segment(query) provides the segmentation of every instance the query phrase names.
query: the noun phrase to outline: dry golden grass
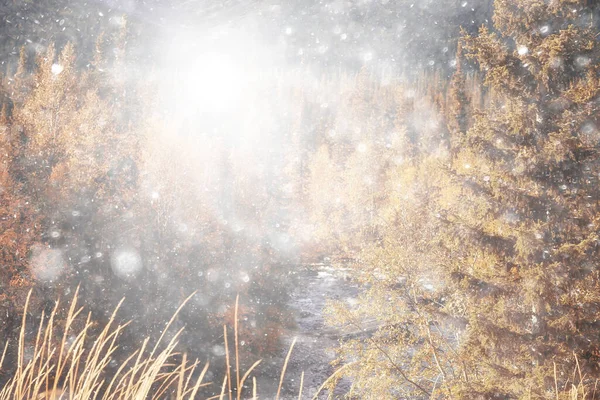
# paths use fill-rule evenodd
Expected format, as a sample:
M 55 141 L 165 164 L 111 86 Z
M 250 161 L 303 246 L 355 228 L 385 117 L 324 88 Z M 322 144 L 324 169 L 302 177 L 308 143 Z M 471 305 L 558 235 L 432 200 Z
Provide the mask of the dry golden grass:
M 176 391 L 178 399 L 194 399 L 200 387 L 207 385 L 202 382 L 208 368 L 206 364 L 197 379 L 191 382 L 192 373 L 199 367 L 199 362 L 188 363 L 185 356 L 179 365 L 169 364 L 176 354 L 175 349 L 181 330 L 176 333 L 168 343 L 163 343 L 164 336 L 179 311 L 191 296 L 183 303 L 169 322 L 154 348 L 148 349 L 148 339 L 121 364 L 110 378 L 106 376 L 106 370 L 118 347 L 118 338 L 127 324 L 115 326 L 114 322 L 116 314 L 122 302 L 116 307 L 109 320 L 91 344 L 90 329 L 93 325 L 90 313 L 88 314 L 83 328 L 77 332 L 71 332 L 71 328 L 76 318 L 82 313 L 83 309 L 77 306 L 77 291 L 69 308 L 60 341 L 57 347 L 53 334 L 59 302 L 45 322 L 43 316 L 31 351 L 25 340 L 26 315 L 31 293 L 27 297 L 17 348 L 17 362 L 11 378 L 0 391 L 0 400 L 33 399 L 154 399 L 162 398 L 168 390 Z M 0 366 L 3 364 L 9 344 L 5 344 Z M 68 336 L 75 339 L 67 341 Z
M 574 354 L 575 363 L 575 367 L 572 373 L 571 379 L 566 382 L 563 388 L 559 388 L 557 375 L 556 364 L 553 362 L 554 370 L 554 383 L 556 396 L 556 400 L 566 399 L 567 400 L 581 400 L 590 399 L 592 400 L 597 399 L 598 379 L 594 381 L 592 387 L 591 383 L 582 372 L 577 355 Z
M 26 317 L 31 291 L 28 295 L 23 316 L 17 349 L 17 365 L 11 368 L 12 376 L 0 391 L 0 400 L 88 400 L 92 399 L 107 400 L 139 400 L 154 399 L 191 400 L 200 398 L 199 391 L 201 387 L 218 384 L 220 388 L 220 394 L 207 399 L 232 400 L 246 398 L 257 399 L 256 377 L 252 377 L 252 393 L 244 393 L 244 385 L 261 360 L 257 361 L 242 375 L 239 366 L 238 325 L 237 317 L 238 299 L 236 299 L 234 334 L 235 374 L 231 373 L 230 353 L 227 338 L 227 327 L 224 328 L 227 373 L 220 383 L 203 382 L 209 367 L 208 362 L 200 369 L 200 361 L 189 362 L 185 354 L 178 354 L 175 350 L 183 329 L 179 330 L 168 342 L 164 340 L 167 331 L 184 305 L 193 297 L 193 293 L 182 303 L 166 326 L 154 347 L 150 350 L 148 337 L 109 376 L 107 368 L 117 350 L 120 335 L 128 324 L 115 324 L 116 314 L 123 301 L 116 307 L 108 321 L 92 342 L 90 328 L 94 325 L 89 312 L 82 329 L 72 330 L 74 321 L 81 316 L 83 309 L 77 305 L 77 290 L 70 304 L 60 339 L 53 337 L 57 318 L 58 302 L 47 319 L 43 315 L 33 343 L 26 341 Z M 276 400 L 279 400 L 287 366 L 295 343 L 294 339 L 287 354 L 281 373 Z M 0 361 L 0 368 L 4 363 L 9 346 L 6 342 Z M 311 397 L 315 400 L 328 381 Z M 303 374 L 298 399 L 302 398 Z M 172 361 L 176 356 L 182 359 L 176 364 Z M 195 371 L 200 371 L 198 377 L 192 378 Z

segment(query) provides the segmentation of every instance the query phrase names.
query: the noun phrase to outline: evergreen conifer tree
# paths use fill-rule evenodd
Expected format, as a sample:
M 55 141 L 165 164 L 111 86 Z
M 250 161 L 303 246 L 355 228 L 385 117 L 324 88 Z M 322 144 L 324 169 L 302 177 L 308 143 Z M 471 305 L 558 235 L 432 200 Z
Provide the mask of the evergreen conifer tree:
M 597 269 L 600 196 L 598 188 L 600 132 L 599 127 L 600 65 L 597 22 L 598 6 L 580 0 L 496 0 L 493 29 L 483 26 L 477 36 L 463 35 L 463 53 L 478 65 L 485 86 L 484 101 L 469 105 L 461 69 L 452 78 L 446 115 L 450 136 L 448 152 L 431 149 L 414 153 L 408 162 L 390 168 L 386 199 L 378 208 L 379 220 L 388 222 L 378 242 L 365 247 L 353 276 L 369 285 L 357 305 L 334 304 L 332 321 L 365 328 L 366 321 L 376 321 L 373 333 L 345 342 L 340 349 L 341 361 L 355 361 L 345 372 L 353 379 L 352 394 L 363 396 L 375 393 L 377 398 L 418 397 L 478 398 L 558 398 L 566 384 L 592 384 L 599 374 L 598 324 L 600 275 Z M 424 125 L 416 123 L 417 136 L 422 137 Z M 571 372 L 579 367 L 578 378 Z
M 597 342 L 600 278 L 596 265 L 599 256 L 598 217 L 600 209 L 598 183 L 599 162 L 598 97 L 600 93 L 598 32 L 592 17 L 596 11 L 581 1 L 496 0 L 493 31 L 483 26 L 477 36 L 464 36 L 466 55 L 477 62 L 484 76 L 484 82 L 493 97 L 486 108 L 477 115 L 465 135 L 453 140 L 453 156 L 440 189 L 438 212 L 444 215 L 444 228 L 441 232 L 442 247 L 449 251 L 444 270 L 452 282 L 453 300 L 463 305 L 463 312 L 455 316 L 467 319 L 457 349 L 468 369 L 467 376 L 460 385 L 463 395 L 499 396 L 503 398 L 556 396 L 555 385 L 563 386 L 576 357 L 590 378 L 598 374 Z

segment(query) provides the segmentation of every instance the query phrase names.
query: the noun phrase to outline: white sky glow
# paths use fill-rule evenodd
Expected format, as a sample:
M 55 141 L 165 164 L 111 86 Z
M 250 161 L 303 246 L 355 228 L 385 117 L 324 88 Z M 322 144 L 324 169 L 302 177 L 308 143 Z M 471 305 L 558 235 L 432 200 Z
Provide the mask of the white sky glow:
M 227 120 L 247 111 L 247 107 L 252 107 L 252 100 L 261 89 L 261 77 L 273 62 L 268 52 L 247 34 L 229 30 L 210 33 L 184 31 L 167 33 L 167 48 L 159 77 L 162 83 L 160 99 L 164 99 L 166 109 L 180 120 L 185 120 L 188 125 L 201 128 L 203 121 Z

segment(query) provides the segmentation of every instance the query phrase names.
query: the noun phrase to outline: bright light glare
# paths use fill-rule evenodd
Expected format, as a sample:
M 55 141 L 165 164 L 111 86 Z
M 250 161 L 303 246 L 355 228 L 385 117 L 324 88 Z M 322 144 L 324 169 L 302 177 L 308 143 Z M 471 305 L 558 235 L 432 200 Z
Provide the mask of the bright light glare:
M 191 109 L 195 109 L 201 112 L 223 112 L 239 106 L 246 89 L 245 85 L 248 81 L 248 77 L 243 69 L 230 55 L 214 53 L 207 53 L 194 61 L 191 68 L 184 72 L 182 86 L 183 91 L 181 100 L 189 105 Z
M 259 76 L 264 69 L 263 65 L 270 61 L 264 50 L 242 32 L 218 31 L 213 33 L 205 32 L 172 31 L 166 36 L 170 39 L 165 44 L 166 51 L 160 75 L 162 84 L 161 97 L 165 102 L 168 112 L 183 120 L 193 120 L 194 125 L 200 124 L 208 118 L 219 118 L 230 119 L 233 114 L 238 114 L 240 110 L 252 103 L 249 99 L 256 95 Z
M 278 115 L 285 107 L 278 94 L 288 82 L 278 71 L 284 63 L 283 52 L 268 46 L 249 30 L 241 27 L 210 31 L 194 31 L 175 29 L 165 33 L 162 45 L 164 55 L 160 68 L 153 76 L 159 86 L 157 114 L 165 123 L 162 134 L 168 135 L 173 134 L 219 141 L 223 145 L 233 148 L 240 154 L 246 152 L 267 152 L 273 145 L 266 142 L 265 136 L 276 129 Z

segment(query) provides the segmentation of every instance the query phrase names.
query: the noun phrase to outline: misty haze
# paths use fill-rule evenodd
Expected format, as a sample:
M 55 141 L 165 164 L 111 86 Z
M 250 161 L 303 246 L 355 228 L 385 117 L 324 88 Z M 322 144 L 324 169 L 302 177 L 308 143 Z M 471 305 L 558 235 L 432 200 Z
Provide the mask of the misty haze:
M 593 0 L 0 0 L 0 400 L 367 399 L 600 399 L 600 2 Z

